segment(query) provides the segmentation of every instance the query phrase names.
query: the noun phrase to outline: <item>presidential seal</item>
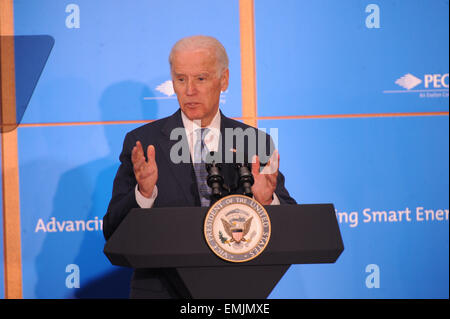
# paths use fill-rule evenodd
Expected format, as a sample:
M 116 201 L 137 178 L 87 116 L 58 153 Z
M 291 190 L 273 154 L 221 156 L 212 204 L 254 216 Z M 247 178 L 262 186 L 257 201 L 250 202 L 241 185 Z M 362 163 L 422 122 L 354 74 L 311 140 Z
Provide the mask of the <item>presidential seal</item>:
M 263 252 L 269 241 L 271 233 L 271 226 L 269 216 L 266 210 L 260 203 L 249 197 L 242 195 L 231 195 L 218 200 L 209 210 L 206 216 L 204 224 L 204 233 L 206 241 L 211 250 L 218 256 L 223 259 L 232 262 L 246 262 L 256 257 Z

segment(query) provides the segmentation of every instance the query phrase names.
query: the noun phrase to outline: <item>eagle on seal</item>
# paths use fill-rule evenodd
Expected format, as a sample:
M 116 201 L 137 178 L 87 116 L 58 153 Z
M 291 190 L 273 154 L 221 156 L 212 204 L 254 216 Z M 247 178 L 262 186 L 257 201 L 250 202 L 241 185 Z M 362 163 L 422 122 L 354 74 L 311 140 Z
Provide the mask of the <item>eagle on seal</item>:
M 231 240 L 226 242 L 231 243 L 236 242 L 238 245 L 241 241 L 245 242 L 248 240 L 245 237 L 251 228 L 251 224 L 253 217 L 251 217 L 244 222 L 242 222 L 232 221 L 231 223 L 222 218 L 221 219 L 224 228 L 226 233 L 231 237 Z

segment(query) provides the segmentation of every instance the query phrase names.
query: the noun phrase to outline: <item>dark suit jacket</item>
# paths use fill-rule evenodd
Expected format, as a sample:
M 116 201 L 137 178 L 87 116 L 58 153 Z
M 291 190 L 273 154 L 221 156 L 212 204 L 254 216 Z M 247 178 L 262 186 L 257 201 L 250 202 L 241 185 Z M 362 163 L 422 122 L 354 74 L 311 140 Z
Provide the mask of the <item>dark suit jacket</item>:
M 194 170 L 192 163 L 184 163 L 174 164 L 170 158 L 170 149 L 179 141 L 170 139 L 170 134 L 173 129 L 178 127 L 183 128 L 180 109 L 173 115 L 142 126 L 128 133 L 125 138 L 122 151 L 119 158 L 121 163 L 114 180 L 112 197 L 106 214 L 103 219 L 103 230 L 106 241 L 108 239 L 131 209 L 139 207 L 135 197 L 135 187 L 137 183 L 134 174 L 131 159 L 131 152 L 137 141 L 141 142 L 145 153 L 148 145 L 155 145 L 155 158 L 158 169 L 158 179 L 157 184 L 158 194 L 153 207 L 173 207 L 200 206 L 200 202 Z M 131 282 L 131 297 L 163 298 L 184 298 L 189 297 L 189 293 L 182 283 L 174 269 L 136 269 L 133 274 Z M 284 176 L 280 172 L 278 176 L 276 192 L 281 204 L 296 204 L 295 200 L 291 198 L 284 186 Z M 236 170 L 232 164 L 223 164 L 221 171 L 226 184 L 232 187 L 237 187 L 238 181 Z M 225 137 L 225 128 L 240 128 L 244 130 L 248 128 L 255 129 L 245 124 L 226 117 L 221 112 L 221 135 Z M 248 151 L 247 139 L 244 149 L 245 157 L 251 159 L 254 151 Z M 267 150 L 272 141 L 268 135 L 264 135 Z M 224 163 L 225 157 L 225 141 L 221 146 Z M 235 149 L 237 141 L 232 141 Z

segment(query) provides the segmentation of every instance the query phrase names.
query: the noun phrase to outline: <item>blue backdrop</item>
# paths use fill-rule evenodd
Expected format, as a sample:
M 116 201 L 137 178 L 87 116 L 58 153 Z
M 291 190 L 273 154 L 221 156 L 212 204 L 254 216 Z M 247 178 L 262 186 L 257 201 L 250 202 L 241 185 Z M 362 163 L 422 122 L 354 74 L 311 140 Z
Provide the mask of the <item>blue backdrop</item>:
M 448 112 L 449 54 L 448 31 L 448 1 L 340 1 L 256 0 L 255 5 L 255 28 L 257 91 L 259 128 L 278 128 L 281 171 L 287 176 L 286 186 L 299 203 L 334 203 L 346 250 L 334 265 L 293 265 L 271 293 L 270 298 L 449 298 L 449 228 L 448 224 L 449 190 L 449 137 L 448 114 L 438 115 L 429 112 Z M 104 243 L 101 222 L 111 195 L 112 182 L 119 163 L 118 158 L 126 132 L 142 124 L 109 122 L 152 120 L 172 114 L 179 106 L 166 81 L 170 80 L 168 54 L 174 42 L 185 35 L 206 34 L 217 37 L 227 49 L 230 59 L 230 87 L 221 97 L 221 109 L 230 117 L 242 117 L 239 15 L 239 2 L 199 0 L 187 3 L 181 0 L 159 1 L 86 1 L 14 0 L 15 35 L 49 35 L 55 41 L 47 63 L 22 118 L 22 125 L 18 129 L 23 289 L 24 298 L 127 297 L 130 269 L 112 266 L 102 252 Z
M 281 170 L 287 172 L 287 184 L 297 201 L 303 203 L 333 202 L 337 208 L 345 249 L 337 263 L 332 265 L 294 265 L 272 293 L 272 298 L 449 298 L 449 236 L 448 232 L 449 180 L 448 116 L 436 117 L 384 117 L 392 113 L 433 112 L 448 111 L 449 60 L 448 25 L 448 1 L 306 1 L 286 0 L 281 2 L 255 1 L 258 116 L 332 115 L 328 118 L 310 119 L 259 120 L 259 127 L 278 127 Z M 395 82 L 407 74 L 418 79 L 406 88 Z M 376 114 L 369 118 L 350 117 L 361 114 Z M 433 210 L 434 214 L 425 219 L 424 210 Z M 331 116 L 348 114 L 344 119 Z

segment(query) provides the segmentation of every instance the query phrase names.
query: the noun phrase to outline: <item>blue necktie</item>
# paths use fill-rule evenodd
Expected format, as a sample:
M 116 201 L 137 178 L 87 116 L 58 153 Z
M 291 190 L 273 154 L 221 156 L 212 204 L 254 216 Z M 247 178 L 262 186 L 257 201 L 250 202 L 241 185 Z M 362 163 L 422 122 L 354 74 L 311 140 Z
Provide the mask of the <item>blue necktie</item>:
M 202 128 L 195 131 L 197 137 L 196 142 L 194 146 L 194 155 L 195 161 L 193 164 L 196 177 L 201 206 L 210 206 L 210 195 L 211 191 L 209 186 L 207 184 L 207 179 L 208 173 L 206 169 L 205 163 L 206 155 L 208 150 L 204 142 L 204 138 L 208 131 L 208 128 Z

